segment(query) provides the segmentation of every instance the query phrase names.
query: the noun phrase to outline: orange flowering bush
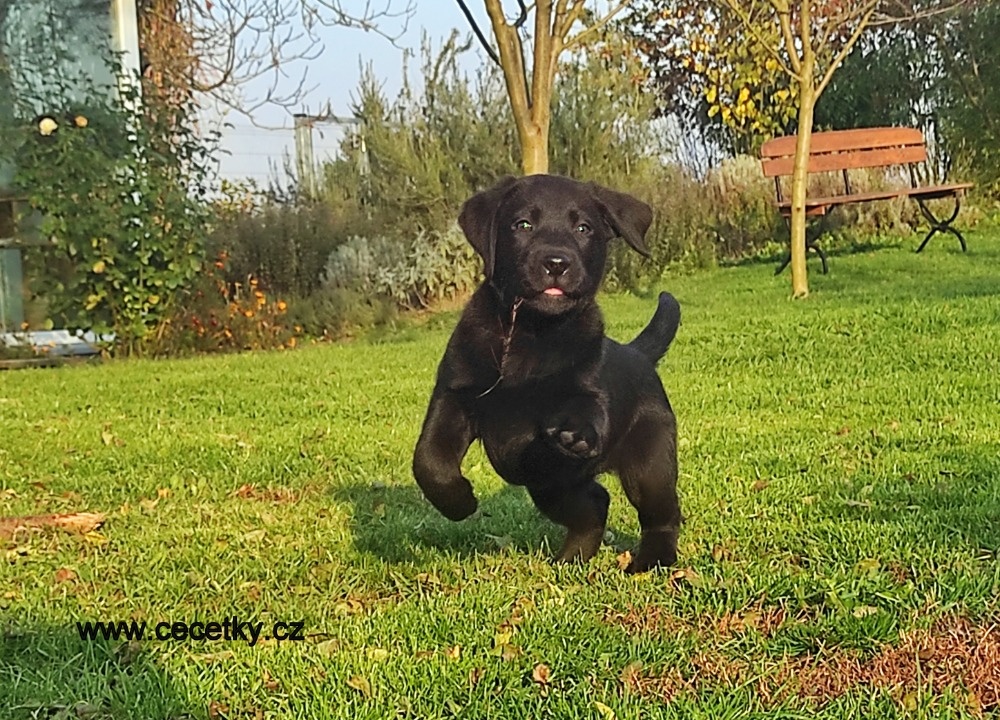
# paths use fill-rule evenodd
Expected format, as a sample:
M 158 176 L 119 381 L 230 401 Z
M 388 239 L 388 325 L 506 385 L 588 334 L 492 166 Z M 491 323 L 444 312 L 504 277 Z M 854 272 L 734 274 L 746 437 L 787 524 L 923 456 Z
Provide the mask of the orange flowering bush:
M 196 286 L 181 304 L 162 336 L 159 349 L 162 354 L 190 352 L 209 352 L 291 348 L 296 346 L 301 329 L 291 325 L 287 318 L 288 304 L 285 300 L 269 295 L 256 278 L 248 277 L 245 282 L 228 282 L 225 278 L 228 268 L 228 255 L 222 251 L 209 266 L 205 268 Z

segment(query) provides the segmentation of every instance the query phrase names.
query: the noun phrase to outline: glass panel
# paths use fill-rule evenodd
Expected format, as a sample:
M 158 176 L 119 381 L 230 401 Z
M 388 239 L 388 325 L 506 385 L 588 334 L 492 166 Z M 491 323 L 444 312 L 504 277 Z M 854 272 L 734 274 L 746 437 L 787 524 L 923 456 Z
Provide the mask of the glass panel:
M 0 134 L 13 123 L 31 121 L 38 115 L 45 113 L 60 114 L 82 100 L 88 87 L 101 86 L 113 87 L 114 79 L 108 67 L 108 54 L 111 47 L 111 0 L 0 0 Z M 0 166 L 0 191 L 11 182 L 13 168 Z

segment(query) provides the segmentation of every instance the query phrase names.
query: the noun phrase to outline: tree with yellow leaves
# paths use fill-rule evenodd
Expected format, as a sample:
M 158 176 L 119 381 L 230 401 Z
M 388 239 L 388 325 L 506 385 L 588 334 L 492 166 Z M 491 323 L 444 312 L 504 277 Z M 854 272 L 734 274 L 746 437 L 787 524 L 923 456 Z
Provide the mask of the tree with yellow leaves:
M 749 122 L 750 128 L 769 129 L 762 123 L 777 116 L 762 113 L 762 101 L 789 102 L 795 111 L 797 140 L 791 195 L 791 272 L 793 297 L 805 297 L 809 292 L 805 256 L 806 217 L 805 210 L 809 157 L 815 105 L 835 73 L 867 29 L 876 25 L 908 22 L 933 14 L 944 13 L 964 4 L 968 0 L 711 0 L 697 4 L 686 0 L 669 0 L 660 7 L 660 15 L 669 19 L 672 13 L 682 9 L 687 37 L 694 38 L 688 45 L 690 65 L 697 72 L 699 63 L 706 78 L 705 93 L 709 113 L 719 113 L 726 125 L 737 128 Z M 776 90 L 769 98 L 760 95 L 760 88 L 769 85 L 763 79 L 784 76 L 789 82 L 786 95 Z M 736 20 L 741 31 L 742 42 L 731 43 L 732 21 Z M 700 33 L 705 42 L 696 40 Z

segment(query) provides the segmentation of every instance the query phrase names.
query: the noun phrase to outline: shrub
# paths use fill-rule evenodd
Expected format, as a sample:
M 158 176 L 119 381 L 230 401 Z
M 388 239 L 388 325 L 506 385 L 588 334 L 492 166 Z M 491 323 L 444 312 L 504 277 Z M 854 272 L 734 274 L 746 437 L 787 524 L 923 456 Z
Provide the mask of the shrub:
M 229 185 L 224 187 L 224 195 L 214 203 L 215 218 L 208 242 L 212 254 L 224 253 L 228 256 L 227 279 L 231 282 L 245 282 L 252 276 L 273 291 L 290 296 L 305 297 L 321 286 L 324 267 L 332 251 L 347 238 L 347 223 L 344 213 L 337 213 L 329 203 L 278 203 L 251 187 Z
M 47 324 L 94 331 L 98 336 L 114 335 L 114 350 L 129 354 L 143 352 L 172 314 L 178 296 L 198 274 L 204 260 L 205 195 L 216 137 L 202 137 L 195 124 L 197 109 L 191 102 L 168 116 L 145 111 L 137 79 L 126 77 L 113 57 L 106 63 L 117 79 L 117 90 L 86 77 L 69 78 L 52 69 L 45 71 L 29 92 L 17 96 L 16 124 L 2 128 L 0 158 L 15 166 L 14 191 L 27 198 L 26 204 L 39 218 L 38 235 L 52 242 L 29 250 L 26 264 L 35 271 L 30 278 L 34 293 L 42 297 L 52 316 Z M 27 122 L 40 108 L 48 115 L 39 122 Z
M 295 346 L 302 331 L 288 315 L 289 303 L 269 293 L 256 278 L 251 277 L 244 283 L 231 283 L 226 280 L 228 258 L 221 253 L 214 263 L 206 266 L 192 287 L 186 290 L 171 316 L 158 335 L 154 350 L 159 355 L 175 355 L 196 352 L 212 352 L 285 348 Z
M 384 237 L 368 238 L 353 238 L 336 249 L 327 262 L 324 285 L 327 289 L 350 290 L 368 295 L 375 295 L 391 300 L 398 308 L 409 309 L 426 308 L 437 302 L 464 296 L 473 290 L 476 284 L 481 262 L 456 225 L 444 232 L 418 232 L 411 241 L 393 240 Z

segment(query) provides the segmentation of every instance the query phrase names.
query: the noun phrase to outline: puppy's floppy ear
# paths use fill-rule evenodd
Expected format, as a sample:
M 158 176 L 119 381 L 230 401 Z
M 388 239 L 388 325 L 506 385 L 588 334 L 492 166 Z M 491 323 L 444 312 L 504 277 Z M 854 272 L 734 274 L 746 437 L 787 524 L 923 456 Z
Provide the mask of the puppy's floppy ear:
M 492 276 L 495 257 L 496 231 L 495 223 L 497 210 L 504 197 L 517 183 L 515 176 L 504 176 L 492 187 L 476 194 L 463 204 L 458 220 L 459 224 L 467 239 L 484 261 L 484 274 L 488 279 Z
M 639 253 L 648 258 L 650 254 L 644 239 L 653 219 L 653 212 L 650 206 L 630 195 L 609 189 L 591 182 L 591 189 L 605 213 L 605 218 L 614 231 Z

